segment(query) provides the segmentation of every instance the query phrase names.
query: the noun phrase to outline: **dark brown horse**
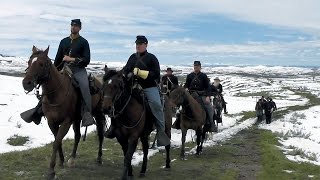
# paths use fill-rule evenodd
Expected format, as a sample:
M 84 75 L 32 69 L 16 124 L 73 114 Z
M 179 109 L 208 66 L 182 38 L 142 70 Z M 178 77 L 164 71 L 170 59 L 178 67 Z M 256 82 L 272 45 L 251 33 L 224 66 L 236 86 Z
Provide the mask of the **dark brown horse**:
M 222 123 L 222 115 L 223 105 L 223 101 L 221 95 L 217 93 L 215 93 L 214 92 L 212 101 L 213 107 L 213 120 L 216 121 L 217 127 L 219 123 Z
M 103 106 L 104 110 L 112 119 L 112 124 L 115 129 L 115 135 L 122 148 L 124 156 L 124 167 L 122 177 L 122 179 L 127 179 L 133 176 L 131 161 L 134 153 L 136 149 L 139 137 L 141 141 L 144 155 L 140 175 L 144 176 L 146 171 L 148 158 L 149 140 L 149 136 L 153 129 L 153 122 L 154 117 L 149 109 L 148 111 L 147 102 L 141 95 L 140 90 L 132 88 L 133 80 L 129 82 L 123 76 L 121 71 L 117 72 L 114 71 L 109 74 L 105 75 L 103 88 L 104 92 L 104 102 Z M 166 129 L 166 133 L 170 139 L 171 136 L 171 126 L 172 120 L 171 111 L 165 111 Z M 170 168 L 170 145 L 165 147 L 167 153 L 166 164 L 166 168 Z M 169 101 L 165 101 L 165 108 L 171 109 Z
M 72 80 L 67 71 L 63 70 L 60 73 L 53 64 L 48 56 L 49 47 L 44 51 L 40 50 L 33 46 L 32 53 L 28 62 L 28 67 L 26 71 L 26 74 L 23 80 L 23 86 L 26 91 L 29 92 L 35 88 L 42 87 L 42 108 L 48 124 L 55 138 L 48 172 L 48 179 L 54 179 L 55 175 L 56 155 L 58 151 L 60 159 L 59 165 L 63 167 L 64 160 L 64 156 L 62 148 L 62 140 L 67 133 L 72 123 L 75 135 L 74 145 L 71 157 L 68 162 L 73 166 L 79 141 L 81 136 L 80 132 L 81 112 L 81 103 L 80 94 L 76 88 L 72 84 Z M 105 122 L 105 118 L 102 109 L 102 94 L 101 90 L 99 94 L 92 95 L 92 101 L 93 109 L 92 113 L 96 120 L 99 139 L 99 149 L 97 161 L 101 163 L 103 136 Z M 102 89 L 102 84 L 96 80 L 95 84 Z
M 182 135 L 182 143 L 180 156 L 182 160 L 183 159 L 185 158 L 185 143 L 187 131 L 188 129 L 192 129 L 195 130 L 197 137 L 197 147 L 196 154 L 199 155 L 202 151 L 202 146 L 205 139 L 205 135 L 208 130 L 207 126 L 204 126 L 206 121 L 206 112 L 201 106 L 185 89 L 181 87 L 177 87 L 177 88 L 173 90 L 170 94 L 170 96 L 171 102 L 177 106 L 182 106 L 182 111 L 178 117 L 177 115 L 176 124 L 180 129 L 181 127 Z

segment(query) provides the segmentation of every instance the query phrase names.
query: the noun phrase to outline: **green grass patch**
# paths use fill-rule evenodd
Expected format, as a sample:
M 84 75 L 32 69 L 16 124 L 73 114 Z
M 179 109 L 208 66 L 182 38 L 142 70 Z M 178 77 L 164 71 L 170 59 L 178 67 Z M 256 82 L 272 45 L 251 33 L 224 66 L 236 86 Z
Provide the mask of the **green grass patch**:
M 232 160 L 231 154 L 235 149 L 230 146 L 214 146 L 216 147 L 205 148 L 204 153 L 199 157 L 192 155 L 186 155 L 187 160 L 183 161 L 179 158 L 180 152 L 180 148 L 171 148 L 171 159 L 175 159 L 171 164 L 172 168 L 170 170 L 164 169 L 166 153 L 162 151 L 149 159 L 147 173 L 145 179 L 191 179 L 209 179 L 212 177 L 217 177 L 214 179 L 236 179 L 238 170 L 235 168 L 221 169 L 221 165 Z M 72 151 L 73 144 L 73 140 L 64 140 L 63 147 L 66 160 L 64 169 L 58 166 L 59 159 L 57 155 L 56 173 L 59 179 L 69 179 L 73 180 L 92 179 L 119 179 L 122 173 L 123 165 L 123 155 L 121 147 L 117 141 L 106 139 L 104 143 L 103 158 L 103 164 L 99 166 L 96 162 L 98 147 L 98 140 L 94 133 L 89 134 L 85 142 L 81 141 L 79 145 L 75 168 L 69 168 L 66 163 Z M 52 142 L 42 147 L 23 151 L 0 154 L 0 179 L 45 179 L 49 164 L 52 150 Z M 134 166 L 134 176 L 138 178 L 141 167 L 141 163 L 139 166 Z M 186 143 L 186 151 L 188 151 L 196 145 L 195 143 Z
M 314 175 L 314 179 L 319 179 L 320 175 L 319 166 L 314 165 L 307 163 L 299 163 L 293 162 L 287 159 L 283 153 L 276 146 L 280 145 L 276 136 L 269 131 L 261 130 L 261 138 L 260 145 L 262 153 L 262 164 L 263 168 L 258 177 L 258 179 L 308 179 L 308 175 Z M 304 152 L 299 151 L 295 151 L 295 155 L 299 155 Z M 294 172 L 288 173 L 282 170 L 289 170 Z
M 10 145 L 15 146 L 22 146 L 29 141 L 29 137 L 25 136 L 21 136 L 14 134 L 16 135 L 14 135 L 7 139 L 7 143 Z
M 251 118 L 255 118 L 256 116 L 256 111 L 243 111 L 239 114 L 243 117 L 237 122 L 242 122 L 246 120 Z
M 246 93 L 242 92 L 237 93 L 235 96 L 242 97 L 252 97 L 250 96 L 257 97 L 262 97 L 260 96 L 268 97 L 270 96 L 271 98 L 272 94 L 268 91 L 262 91 L 260 92 L 250 92 Z

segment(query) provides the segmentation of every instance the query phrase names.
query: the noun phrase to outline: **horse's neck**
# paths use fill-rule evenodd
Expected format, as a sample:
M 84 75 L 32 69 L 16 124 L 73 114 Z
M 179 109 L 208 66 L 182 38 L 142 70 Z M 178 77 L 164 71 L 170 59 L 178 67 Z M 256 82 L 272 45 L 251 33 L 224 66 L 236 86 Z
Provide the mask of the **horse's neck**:
M 67 76 L 64 73 L 62 74 L 57 70 L 53 64 L 51 64 L 50 71 L 50 76 L 47 82 L 43 84 L 42 83 L 43 94 L 47 94 L 54 91 L 56 92 L 60 91 L 64 91 L 65 89 L 65 87 L 63 85 L 65 79 L 62 77 Z
M 196 113 L 196 106 L 198 103 L 200 107 L 200 105 L 191 95 L 186 92 L 184 92 L 185 94 L 184 103 L 183 103 L 184 105 L 182 106 L 189 106 L 192 112 L 192 113 Z

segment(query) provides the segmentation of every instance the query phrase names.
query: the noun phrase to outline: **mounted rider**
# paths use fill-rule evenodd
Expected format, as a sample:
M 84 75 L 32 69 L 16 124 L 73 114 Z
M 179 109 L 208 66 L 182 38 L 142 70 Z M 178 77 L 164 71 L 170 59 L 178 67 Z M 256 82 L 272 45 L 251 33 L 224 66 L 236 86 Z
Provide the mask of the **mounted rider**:
M 160 68 L 158 60 L 155 55 L 151 54 L 147 50 L 148 41 L 146 37 L 141 35 L 137 35 L 135 43 L 136 43 L 136 53 L 133 53 L 129 58 L 126 65 L 123 69 L 123 73 L 126 77 L 131 78 L 133 74 L 137 78 L 137 82 L 142 88 L 143 92 L 146 97 L 152 113 L 156 119 L 155 123 L 157 130 L 157 134 L 158 146 L 165 146 L 170 144 L 170 140 L 165 133 L 165 122 L 163 108 L 161 102 L 160 96 L 160 92 L 158 86 L 160 79 Z M 113 138 L 115 137 L 113 124 L 111 125 L 105 136 L 109 138 Z
M 167 94 L 168 95 L 169 95 L 171 91 L 172 91 L 175 86 L 178 86 L 178 79 L 174 74 L 173 76 L 173 72 L 172 68 L 167 68 L 166 73 L 162 78 L 161 81 L 161 85 L 163 86 L 161 86 Z
M 88 41 L 86 39 L 79 35 L 82 25 L 80 19 L 72 19 L 71 22 L 71 35 L 61 40 L 59 46 L 55 59 L 54 64 L 58 70 L 61 70 L 63 66 L 62 65 L 66 63 L 72 72 L 74 79 L 78 82 L 82 97 L 82 126 L 88 126 L 94 124 L 95 122 L 91 113 L 91 98 L 87 73 L 85 68 L 90 62 L 90 49 Z M 33 121 L 34 123 L 39 124 L 41 119 L 44 115 L 42 111 L 42 101 L 40 100 L 37 106 L 34 108 L 21 113 L 21 118 L 29 123 Z
M 190 93 L 191 95 L 196 94 L 197 97 L 198 95 L 198 102 L 200 102 L 204 108 L 206 112 L 207 116 L 207 123 L 210 126 L 209 131 L 213 132 L 217 132 L 217 128 L 213 120 L 213 114 L 212 110 L 213 108 L 210 102 L 210 97 L 211 93 L 210 82 L 206 74 L 201 72 L 201 62 L 199 61 L 194 61 L 194 72 L 191 73 L 187 75 L 186 82 L 184 86 Z
M 225 114 L 228 114 L 226 107 L 226 103 L 223 96 L 222 91 L 223 93 L 223 88 L 220 82 L 222 81 L 217 77 L 213 80 L 215 81 L 211 84 L 211 89 L 212 93 L 216 93 L 217 94 L 221 97 L 222 101 L 222 104 L 224 111 Z

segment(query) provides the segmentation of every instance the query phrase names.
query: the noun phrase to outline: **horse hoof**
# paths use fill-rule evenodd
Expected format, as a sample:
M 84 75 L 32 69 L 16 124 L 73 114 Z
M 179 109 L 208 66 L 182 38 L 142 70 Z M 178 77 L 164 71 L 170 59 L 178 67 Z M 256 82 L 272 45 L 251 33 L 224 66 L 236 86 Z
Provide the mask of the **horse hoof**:
M 145 173 L 140 173 L 140 176 L 138 177 L 142 178 L 145 177 Z
M 166 169 L 170 169 L 172 167 L 170 165 L 166 165 Z
M 60 168 L 64 169 L 64 163 L 60 163 L 59 166 Z
M 50 171 L 50 169 L 47 175 L 47 180 L 54 180 L 55 178 L 55 172 L 54 171 Z
M 98 165 L 102 165 L 103 163 L 102 162 L 102 158 L 100 157 L 97 158 L 97 163 Z
M 73 168 L 75 167 L 75 162 L 74 158 L 70 158 L 68 161 L 68 167 Z

